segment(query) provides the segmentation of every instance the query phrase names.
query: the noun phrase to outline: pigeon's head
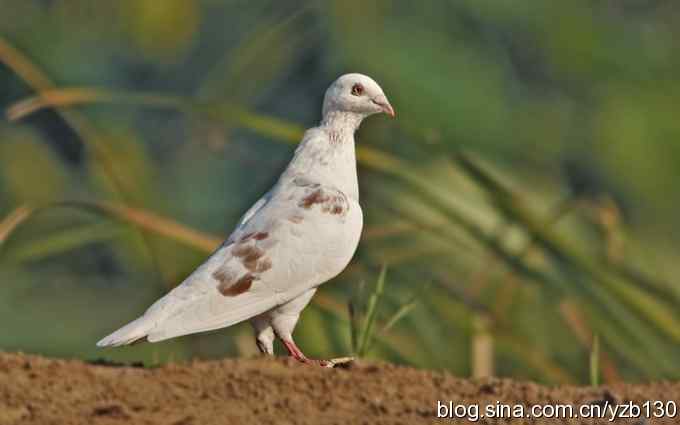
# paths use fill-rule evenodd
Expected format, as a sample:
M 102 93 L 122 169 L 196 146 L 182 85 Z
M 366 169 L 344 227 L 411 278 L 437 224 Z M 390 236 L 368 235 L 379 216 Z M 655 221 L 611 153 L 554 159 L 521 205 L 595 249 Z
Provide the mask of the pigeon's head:
M 326 116 L 330 113 L 335 112 L 347 112 L 359 114 L 362 118 L 377 113 L 386 113 L 392 117 L 396 116 L 394 110 L 387 99 L 380 86 L 372 79 L 368 76 L 356 73 L 341 75 L 327 90 L 325 94 L 323 106 L 323 115 Z

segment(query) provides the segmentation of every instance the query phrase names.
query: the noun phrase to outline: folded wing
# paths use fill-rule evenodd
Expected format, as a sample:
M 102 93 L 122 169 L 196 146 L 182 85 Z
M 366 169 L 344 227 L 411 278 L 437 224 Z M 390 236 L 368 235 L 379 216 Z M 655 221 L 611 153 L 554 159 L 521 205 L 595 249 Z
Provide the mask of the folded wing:
M 342 192 L 301 179 L 294 179 L 285 184 L 278 184 L 246 213 L 233 233 L 219 249 L 181 284 L 151 306 L 143 316 L 101 341 L 98 345 L 122 345 L 144 338 L 151 342 L 159 341 L 173 337 L 225 327 L 248 319 L 286 302 L 312 287 L 319 285 L 341 271 L 349 260 L 345 255 L 336 255 L 344 221 L 353 205 Z

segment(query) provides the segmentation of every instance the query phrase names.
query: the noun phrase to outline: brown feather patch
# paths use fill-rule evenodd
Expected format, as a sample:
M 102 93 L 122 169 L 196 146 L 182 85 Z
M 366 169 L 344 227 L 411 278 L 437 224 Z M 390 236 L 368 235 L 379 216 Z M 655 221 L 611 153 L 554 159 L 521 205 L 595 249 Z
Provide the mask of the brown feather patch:
M 297 224 L 301 223 L 303 221 L 304 217 L 300 215 L 294 215 L 287 218 L 290 222 Z
M 261 249 L 253 245 L 249 245 L 245 246 L 239 245 L 232 250 L 232 253 L 235 257 L 240 258 L 244 267 L 253 272 L 257 267 L 258 260 L 264 255 L 264 251 Z
M 302 199 L 297 205 L 305 209 L 309 209 L 314 205 L 320 205 L 321 212 L 328 213 L 335 215 L 344 215 L 348 208 L 348 202 L 344 194 L 338 191 L 332 191 L 339 194 L 330 195 L 328 191 L 324 191 L 323 188 L 318 188 Z M 290 217 L 289 220 L 295 222 Z
M 259 261 L 255 267 L 255 272 L 261 273 L 270 269 L 271 269 L 272 265 L 272 261 L 268 258 L 263 258 L 263 259 Z
M 310 194 L 305 197 L 299 202 L 299 206 L 306 209 L 310 209 L 313 205 L 318 204 L 322 204 L 328 201 L 329 197 L 323 193 L 323 190 L 319 188 L 315 190 Z
M 310 187 L 315 189 L 320 187 L 320 184 L 318 183 L 313 182 L 303 177 L 296 177 L 293 181 L 294 184 L 299 187 Z
M 232 254 L 234 257 L 241 258 L 246 257 L 252 255 L 258 249 L 253 245 L 249 244 L 245 244 L 239 243 L 232 250 Z
M 258 278 L 251 273 L 247 273 L 244 275 L 235 282 L 231 284 L 224 282 L 220 283 L 217 288 L 222 295 L 231 297 L 236 296 L 242 294 L 246 292 L 251 288 L 253 281 Z
M 244 235 L 240 238 L 240 242 L 242 243 L 248 241 L 252 236 L 253 238 L 254 233 L 252 232 L 251 232 Z
M 221 267 L 215 271 L 212 275 L 221 285 L 231 285 L 236 277 L 231 271 L 225 268 Z

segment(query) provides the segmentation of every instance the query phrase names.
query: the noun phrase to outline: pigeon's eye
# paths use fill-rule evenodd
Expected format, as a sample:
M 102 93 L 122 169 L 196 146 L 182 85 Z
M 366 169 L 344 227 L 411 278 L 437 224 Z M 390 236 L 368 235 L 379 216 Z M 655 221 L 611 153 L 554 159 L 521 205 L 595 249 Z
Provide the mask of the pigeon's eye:
M 360 84 L 357 83 L 352 86 L 351 94 L 355 96 L 361 96 L 364 92 L 364 87 Z

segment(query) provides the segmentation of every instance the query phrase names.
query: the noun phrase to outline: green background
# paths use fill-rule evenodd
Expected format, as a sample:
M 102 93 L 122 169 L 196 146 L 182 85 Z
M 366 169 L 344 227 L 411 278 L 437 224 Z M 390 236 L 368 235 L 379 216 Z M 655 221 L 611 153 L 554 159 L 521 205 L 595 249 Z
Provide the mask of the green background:
M 500 375 L 554 382 L 589 383 L 592 356 L 605 382 L 680 378 L 679 259 L 680 101 L 680 3 L 660 0 L 538 1 L 459 0 L 443 1 L 314 1 L 123 0 L 112 2 L 81 0 L 0 0 L 0 105 L 5 112 L 0 129 L 0 349 L 88 359 L 144 360 L 148 365 L 173 360 L 255 354 L 249 324 L 165 342 L 103 351 L 93 345 L 101 337 L 142 313 L 148 305 L 192 271 L 231 229 L 242 212 L 270 187 L 285 166 L 303 129 L 318 123 L 323 90 L 343 72 L 362 72 L 378 80 L 397 112 L 396 121 L 377 116 L 365 122 L 358 134 L 360 187 L 366 223 L 362 241 L 352 264 L 341 276 L 324 285 L 298 325 L 295 339 L 308 354 L 327 358 L 352 352 L 347 304 L 352 298 L 359 314 L 374 288 L 381 266 L 387 264 L 386 288 L 377 308 L 375 339 L 367 356 L 470 376 Z M 400 320 L 383 330 L 398 311 Z M 591 349 L 596 334 L 600 350 Z

